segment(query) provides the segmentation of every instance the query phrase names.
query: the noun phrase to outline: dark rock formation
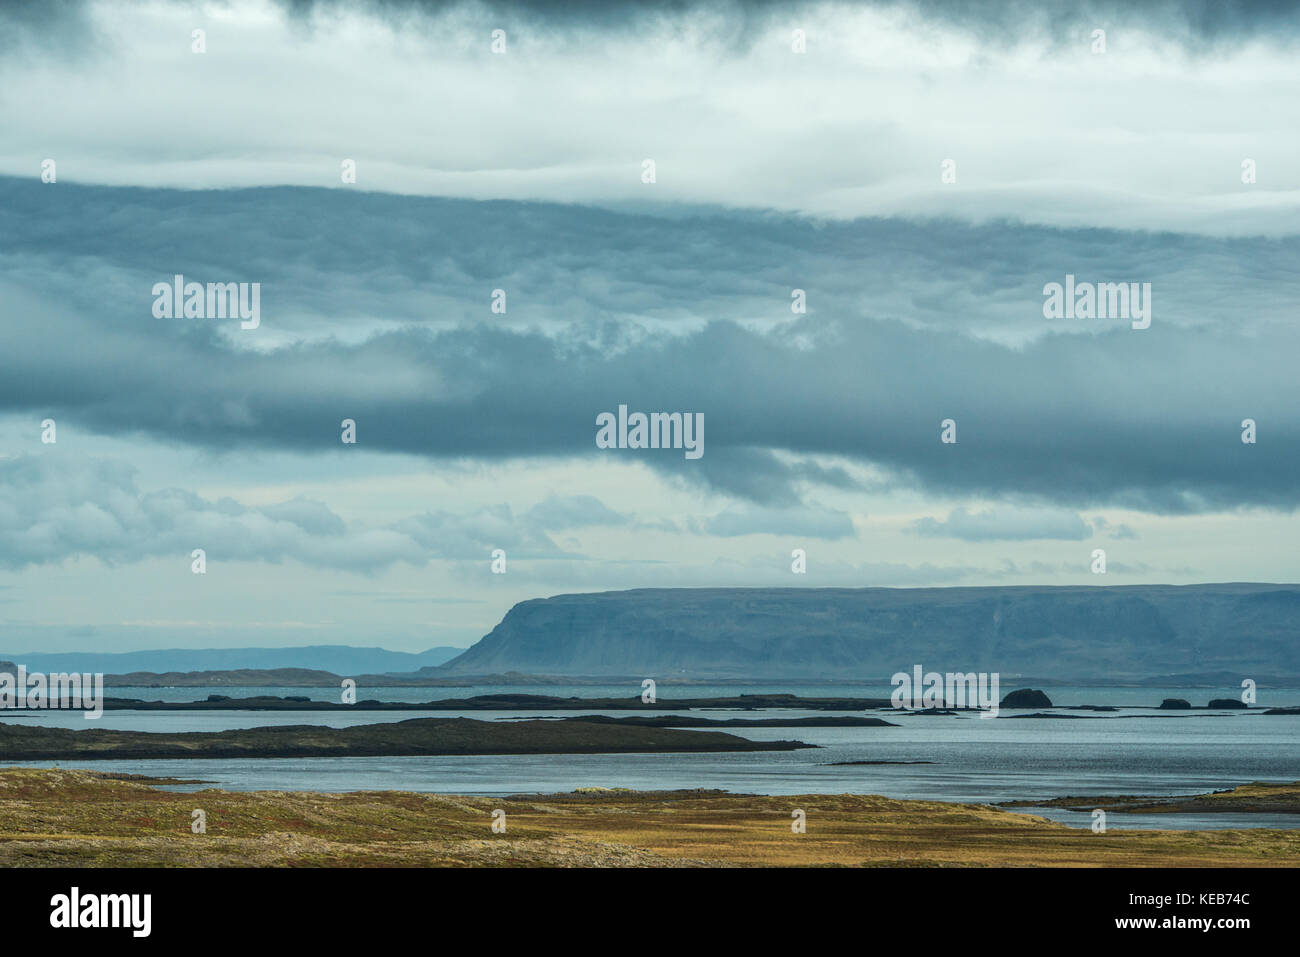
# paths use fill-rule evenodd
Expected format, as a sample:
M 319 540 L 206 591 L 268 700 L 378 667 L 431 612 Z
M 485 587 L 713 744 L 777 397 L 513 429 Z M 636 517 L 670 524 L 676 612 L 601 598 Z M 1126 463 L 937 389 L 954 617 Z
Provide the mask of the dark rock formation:
M 68 760 L 182 758 L 244 758 L 433 755 L 719 752 L 787 750 L 814 747 L 797 741 L 752 741 L 724 732 L 626 726 L 589 722 L 529 721 L 498 723 L 462 718 L 418 718 L 404 721 L 339 728 L 305 725 L 264 727 L 213 732 L 161 733 L 94 729 L 76 730 L 0 723 L 0 754 L 7 760 Z
M 1192 708 L 1190 702 L 1185 699 L 1177 698 L 1164 698 L 1160 706 L 1161 709 L 1170 710 L 1184 710 Z
M 677 715 L 651 715 L 624 717 L 592 716 L 569 717 L 562 720 L 648 727 L 702 728 L 755 728 L 770 727 L 774 728 L 825 727 L 898 727 L 894 723 L 875 717 L 837 716 L 818 717 L 751 719 L 742 718 L 718 719 Z
M 103 710 L 166 710 L 331 711 L 409 711 L 524 710 L 568 711 L 579 710 L 674 711 L 700 708 L 748 710 L 767 709 L 797 709 L 827 711 L 862 711 L 874 708 L 892 712 L 888 698 L 807 698 L 790 694 L 742 695 L 736 697 L 659 699 L 654 703 L 643 703 L 639 695 L 622 698 L 587 698 L 521 694 L 494 694 L 452 699 L 441 699 L 425 702 L 398 702 L 364 699 L 350 705 L 336 701 L 315 700 L 302 696 L 258 696 L 239 698 L 211 694 L 206 700 L 185 702 L 104 697 Z
M 1004 697 L 1000 704 L 1000 708 L 1014 709 L 1021 708 L 1051 708 L 1053 704 L 1046 694 L 1040 690 L 1028 689 L 1020 689 L 1011 692 Z
M 1207 706 L 1210 709 L 1216 710 L 1223 709 L 1247 709 L 1248 705 L 1243 702 L 1239 699 L 1231 698 L 1221 698 L 1219 699 L 1212 699 Z

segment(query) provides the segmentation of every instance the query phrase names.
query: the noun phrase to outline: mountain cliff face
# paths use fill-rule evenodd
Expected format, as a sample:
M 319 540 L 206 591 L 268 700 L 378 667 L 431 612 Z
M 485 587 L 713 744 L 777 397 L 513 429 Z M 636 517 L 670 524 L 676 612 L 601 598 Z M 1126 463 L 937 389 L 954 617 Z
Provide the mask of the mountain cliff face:
M 827 678 L 881 681 L 918 663 L 934 671 L 992 671 L 1060 677 L 1143 677 L 1163 674 L 1225 670 L 1245 674 L 1300 674 L 1300 584 L 1212 584 L 1187 586 L 1019 587 L 896 589 L 733 588 L 651 589 L 560 596 L 517 603 L 488 635 L 444 667 L 454 675 L 512 671 L 565 675 Z

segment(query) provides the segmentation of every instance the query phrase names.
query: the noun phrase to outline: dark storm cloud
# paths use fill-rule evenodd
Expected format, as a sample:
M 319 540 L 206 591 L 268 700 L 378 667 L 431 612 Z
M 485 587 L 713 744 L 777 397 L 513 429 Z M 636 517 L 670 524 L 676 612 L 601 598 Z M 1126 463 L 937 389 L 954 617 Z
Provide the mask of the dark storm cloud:
M 1197 48 L 1252 38 L 1294 35 L 1300 30 L 1300 9 L 1285 0 L 1015 0 L 1003 4 L 966 0 L 846 0 L 843 8 L 867 8 L 902 14 L 913 20 L 959 29 L 992 42 L 1005 42 L 1033 34 L 1065 43 L 1096 27 L 1146 29 Z M 541 33 L 629 33 L 663 24 L 704 25 L 721 43 L 745 47 L 759 30 L 775 22 L 786 24 L 816 3 L 785 0 L 473 0 L 370 0 L 361 4 L 347 0 L 277 0 L 288 15 L 305 24 L 317 13 L 328 16 L 360 9 L 399 28 L 418 24 L 420 19 L 444 16 Z M 54 45 L 91 40 L 85 0 L 49 0 L 40 4 L 0 4 L 0 51 L 19 39 Z M 194 5 L 177 1 L 177 6 L 189 9 Z
M 67 52 L 83 46 L 93 37 L 93 30 L 87 12 L 87 4 L 82 0 L 43 0 L 33 3 L 0 3 L 0 55 L 25 43 L 30 43 Z
M 842 6 L 904 12 L 933 23 L 941 23 L 983 35 L 1014 37 L 1035 29 L 1061 31 L 1078 24 L 1128 24 L 1204 39 L 1239 37 L 1284 29 L 1294 31 L 1300 19 L 1296 4 L 1282 0 L 1050 0 L 1012 0 L 1008 2 L 983 2 L 979 0 L 847 0 Z M 468 4 L 455 0 L 373 0 L 365 5 L 377 15 L 397 18 L 420 12 L 436 14 L 452 10 L 485 10 L 489 16 L 506 17 L 556 28 L 633 29 L 654 20 L 679 19 L 710 13 L 737 22 L 787 18 L 816 4 L 785 0 L 520 0 L 489 0 Z M 356 5 L 338 0 L 281 0 L 281 6 L 302 17 L 316 10 L 348 9 Z
M 448 459 L 641 458 L 666 475 L 778 508 L 796 505 L 809 485 L 854 486 L 849 471 L 817 455 L 879 466 L 889 481 L 937 492 L 1015 496 L 1077 508 L 1105 504 L 1173 513 L 1254 505 L 1293 509 L 1300 481 L 1300 423 L 1293 397 L 1296 329 L 1284 321 L 1300 295 L 1296 269 L 1300 240 L 1217 240 L 1168 235 L 870 220 L 828 225 L 746 214 L 667 219 L 540 204 L 454 201 L 296 188 L 188 193 L 0 181 L 0 408 L 114 435 L 140 433 L 214 449 L 266 448 L 337 454 L 341 419 L 357 420 L 358 448 Z M 1044 320 L 1041 287 L 1071 271 L 1098 280 L 1153 282 L 1155 301 L 1152 328 L 1134 332 L 1125 322 Z M 217 320 L 165 320 L 151 316 L 151 285 L 179 271 L 198 281 L 262 281 L 262 328 L 247 333 Z M 633 410 L 705 413 L 705 456 L 595 449 L 596 416 L 621 404 Z M 497 285 L 510 290 L 510 321 L 536 316 L 538 328 L 507 325 L 487 307 Z M 790 288 L 808 290 L 809 315 L 790 314 Z M 1025 339 L 1012 347 L 969 335 L 972 328 Z M 1240 421 L 1257 419 L 1259 444 L 1241 444 Z M 944 418 L 958 421 L 956 445 L 938 441 Z M 444 530 L 428 521 L 405 531 L 434 537 Z M 402 323 L 373 326 L 391 307 Z

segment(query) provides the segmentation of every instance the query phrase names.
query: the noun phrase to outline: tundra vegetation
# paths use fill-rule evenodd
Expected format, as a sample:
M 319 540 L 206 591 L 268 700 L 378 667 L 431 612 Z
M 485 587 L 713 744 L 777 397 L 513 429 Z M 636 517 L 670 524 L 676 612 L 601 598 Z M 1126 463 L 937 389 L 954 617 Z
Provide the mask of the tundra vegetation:
M 0 866 L 919 866 L 1288 867 L 1300 857 L 1300 830 L 1252 829 L 1190 832 L 1119 830 L 1098 834 L 987 806 L 894 800 L 868 794 L 759 796 L 709 791 L 639 792 L 591 787 L 566 795 L 475 797 L 397 792 L 243 792 L 162 790 L 159 781 L 83 770 L 13 768 L 0 770 Z M 1272 807 L 1288 793 L 1291 808 L 1300 807 L 1300 783 L 1269 790 Z M 795 808 L 805 813 L 806 832 L 793 834 L 790 817 Z M 193 810 L 204 810 L 206 831 L 192 833 Z M 494 811 L 504 811 L 505 831 L 493 832 Z

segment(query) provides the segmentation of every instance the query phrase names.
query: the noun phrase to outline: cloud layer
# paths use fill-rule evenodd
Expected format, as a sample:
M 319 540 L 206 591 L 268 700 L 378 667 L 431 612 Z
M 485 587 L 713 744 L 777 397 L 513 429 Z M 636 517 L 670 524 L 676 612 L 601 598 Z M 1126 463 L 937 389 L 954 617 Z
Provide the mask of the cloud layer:
M 2 180 L 0 287 L 24 319 L 0 328 L 0 409 L 66 419 L 99 433 L 150 436 L 217 450 L 246 446 L 338 455 L 342 419 L 357 421 L 358 448 L 448 459 L 639 457 L 667 476 L 768 506 L 794 507 L 804 487 L 852 488 L 859 482 L 837 460 L 882 470 L 883 480 L 952 495 L 1019 495 L 1072 508 L 1111 505 L 1169 514 L 1256 505 L 1291 510 L 1300 473 L 1300 423 L 1291 397 L 1297 332 L 1287 315 L 1300 294 L 1295 239 L 1267 242 L 879 220 L 816 227 L 786 219 L 716 214 L 687 220 L 543 205 L 412 199 L 288 189 L 195 194 L 29 184 Z M 1134 331 L 1126 320 L 1045 320 L 1041 287 L 1068 274 L 1153 283 L 1152 327 Z M 234 322 L 154 318 L 150 289 L 175 272 L 197 280 L 262 282 L 263 325 L 246 333 Z M 622 404 L 634 410 L 702 412 L 707 423 L 705 456 L 692 462 L 677 451 L 597 450 L 595 417 Z M 1245 418 L 1257 420 L 1258 444 L 1240 442 Z M 957 422 L 956 444 L 940 443 L 941 420 Z M 508 293 L 504 317 L 489 308 L 495 287 Z M 808 313 L 791 313 L 793 288 L 806 291 Z M 958 261 L 965 291 L 948 296 Z
M 343 160 L 357 163 L 357 188 L 394 193 L 648 206 L 771 208 L 832 218 L 899 215 L 1246 235 L 1294 235 L 1300 204 L 1300 128 L 1294 63 L 1300 48 L 1293 6 L 1259 2 L 1050 4 L 886 3 L 668 3 L 333 4 L 56 4 L 42 14 L 10 12 L 9 46 L 0 52 L 0 113 L 6 120 L 0 172 L 37 177 L 42 160 L 53 158 L 64 181 L 152 186 L 340 185 Z M 191 53 L 194 29 L 205 29 L 206 53 Z M 494 29 L 506 29 L 505 53 L 491 52 Z M 655 184 L 641 182 L 646 159 L 656 162 Z M 1095 29 L 1106 30 L 1106 53 L 1093 52 Z M 794 53 L 794 30 L 803 30 L 807 52 Z M 955 181 L 944 183 L 940 164 L 954 162 Z M 1255 163 L 1255 182 L 1241 180 L 1245 161 Z
M 1294 578 L 1300 430 L 1293 389 L 1300 287 L 1300 27 L 1294 6 L 1267 2 L 972 4 L 961 2 L 381 2 L 61 3 L 0 9 L 0 624 L 37 646 L 100 641 L 247 643 L 253 630 L 275 641 L 368 639 L 413 648 L 480 636 L 514 602 L 544 593 L 652 585 L 1093 583 L 1089 554 L 1104 545 L 1109 575 L 1128 582 Z M 262 323 L 154 317 L 152 287 L 181 273 L 190 281 L 260 283 Z M 705 453 L 596 448 L 596 417 L 619 409 L 703 414 Z M 1151 284 L 1151 328 L 1133 330 L 1127 318 L 1045 319 L 1044 286 L 1077 282 Z M 189 575 L 189 552 L 207 549 L 212 574 Z M 509 552 L 509 575 L 488 570 L 495 548 Z M 58 443 L 39 441 L 44 419 L 57 420 Z M 356 445 L 340 442 L 343 419 L 356 422 Z

